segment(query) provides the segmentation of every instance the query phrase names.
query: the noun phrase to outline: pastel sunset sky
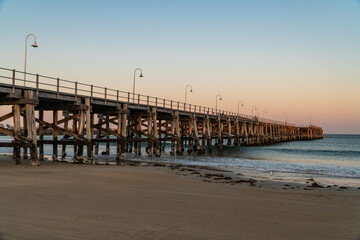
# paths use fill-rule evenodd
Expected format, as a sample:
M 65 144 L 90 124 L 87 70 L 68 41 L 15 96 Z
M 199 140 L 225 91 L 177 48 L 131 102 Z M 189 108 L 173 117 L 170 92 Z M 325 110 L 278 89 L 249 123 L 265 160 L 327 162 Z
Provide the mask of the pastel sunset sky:
M 300 124 L 312 123 L 323 127 L 326 133 L 343 133 L 360 134 L 360 1 L 352 0 L 235 0 L 196 0 L 162 1 L 158 0 L 98 1 L 80 1 L 0 0 L 0 67 L 20 70 L 24 69 L 24 48 L 26 35 L 32 33 L 36 35 L 39 48 L 28 47 L 27 71 L 132 92 L 133 70 L 139 67 L 143 70 L 144 78 L 137 79 L 136 92 L 184 102 L 184 89 L 187 84 L 192 84 L 193 92 L 188 94 L 188 103 L 214 108 L 216 95 L 221 93 L 223 100 L 218 103 L 220 109 L 237 112 L 238 101 L 243 101 L 242 113 L 251 114 L 252 106 L 256 105 L 261 118 L 266 111 L 265 117 Z M 30 38 L 28 46 L 33 44 Z

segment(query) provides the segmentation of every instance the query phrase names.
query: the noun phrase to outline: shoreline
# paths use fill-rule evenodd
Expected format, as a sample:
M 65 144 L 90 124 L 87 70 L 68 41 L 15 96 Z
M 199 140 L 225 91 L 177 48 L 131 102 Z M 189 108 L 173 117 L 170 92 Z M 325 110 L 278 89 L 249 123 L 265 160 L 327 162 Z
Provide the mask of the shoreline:
M 163 165 L 168 167 L 173 166 L 179 166 L 197 169 L 202 169 L 215 170 L 232 173 L 231 175 L 236 177 L 241 176 L 246 179 L 252 179 L 263 182 L 272 182 L 282 184 L 292 184 L 308 186 L 314 182 L 318 184 L 318 188 L 325 187 L 332 187 L 344 189 L 360 189 L 360 180 L 355 183 L 356 178 L 350 178 L 334 176 L 329 176 L 313 174 L 287 173 L 277 172 L 269 173 L 261 171 L 251 170 L 238 167 L 214 166 L 179 163 L 172 163 L 164 161 L 158 161 L 156 157 L 150 158 L 146 157 L 140 158 L 138 157 L 133 160 L 131 155 L 125 159 L 125 164 L 142 165 L 156 165 L 158 166 Z M 108 160 L 116 157 L 111 155 L 107 156 L 98 155 L 94 161 L 93 165 L 116 165 L 115 160 Z M 73 164 L 73 158 L 67 157 L 63 160 L 59 160 L 56 162 Z M 49 163 L 53 162 L 50 155 L 45 155 L 45 161 L 40 161 L 40 163 Z M 0 162 L 2 156 L 6 158 L 10 158 L 12 154 L 0 153 Z M 22 163 L 27 163 L 27 160 L 21 159 Z
M 0 162 L 0 239 L 160 239 L 318 239 L 356 239 L 360 237 L 360 190 L 355 188 L 341 189 L 335 187 L 327 188 L 311 188 L 304 184 L 252 180 L 218 168 L 126 161 L 125 166 L 98 164 L 91 165 L 44 161 L 39 167 L 30 167 L 25 164 L 18 166 L 13 165 L 10 157 Z

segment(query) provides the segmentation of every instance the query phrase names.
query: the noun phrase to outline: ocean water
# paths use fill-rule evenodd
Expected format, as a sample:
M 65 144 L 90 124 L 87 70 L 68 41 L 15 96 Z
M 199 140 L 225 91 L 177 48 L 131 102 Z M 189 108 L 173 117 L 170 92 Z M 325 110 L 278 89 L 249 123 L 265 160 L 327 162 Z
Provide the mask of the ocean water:
M 294 141 L 265 146 L 247 147 L 243 146 L 239 147 L 234 146 L 230 147 L 225 145 L 222 151 L 215 147 L 212 154 L 197 155 L 195 152 L 190 155 L 185 151 L 183 155 L 169 156 L 170 144 L 166 145 L 165 150 L 160 158 L 152 157 L 148 157 L 145 151 L 145 143 L 142 147 L 142 156 L 138 157 L 134 156 L 130 153 L 126 154 L 125 159 L 141 161 L 151 161 L 209 166 L 224 168 L 235 172 L 244 174 L 245 176 L 263 179 L 270 179 L 276 181 L 286 181 L 303 182 L 309 178 L 313 178 L 323 184 L 335 184 L 360 187 L 360 135 L 325 135 L 323 139 L 308 141 Z M 93 157 L 95 161 L 108 162 L 114 162 L 115 158 L 116 148 L 115 144 L 111 144 L 110 150 L 112 155 L 106 156 L 101 155 Z M 51 160 L 52 149 L 52 145 L 45 145 L 44 152 L 48 159 Z M 72 159 L 73 155 L 73 150 L 72 146 L 67 146 L 67 159 Z M 0 154 L 11 154 L 12 148 L 0 148 Z M 4 142 L 11 141 L 11 137 L 0 137 L 0 142 Z M 105 150 L 105 144 L 100 144 L 100 153 Z M 61 145 L 58 150 L 61 155 Z M 44 137 L 51 139 L 51 136 Z M 86 153 L 86 146 L 83 152 Z

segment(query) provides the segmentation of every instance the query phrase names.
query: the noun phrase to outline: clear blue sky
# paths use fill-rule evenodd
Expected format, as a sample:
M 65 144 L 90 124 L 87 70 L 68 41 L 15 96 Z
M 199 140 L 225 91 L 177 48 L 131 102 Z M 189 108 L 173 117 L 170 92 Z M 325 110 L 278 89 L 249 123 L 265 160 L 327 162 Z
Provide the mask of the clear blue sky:
M 286 112 L 291 122 L 304 123 L 311 121 L 324 127 L 326 132 L 341 133 L 360 133 L 360 2 L 355 0 L 296 0 L 189 1 L 36 1 L 0 0 L 0 66 L 22 70 L 24 63 L 24 43 L 27 33 L 35 33 L 40 48 L 28 48 L 27 71 L 131 91 L 133 71 L 136 67 L 142 67 L 145 77 L 137 82 L 137 92 L 183 101 L 185 84 L 191 84 L 195 91 L 187 96 L 193 104 L 213 107 L 216 94 L 221 93 L 224 99 L 220 104 L 221 109 L 237 111 L 237 100 L 243 100 L 245 107 L 240 111 L 249 114 L 253 105 L 257 106 L 261 116 L 266 108 L 268 118 L 283 119 Z

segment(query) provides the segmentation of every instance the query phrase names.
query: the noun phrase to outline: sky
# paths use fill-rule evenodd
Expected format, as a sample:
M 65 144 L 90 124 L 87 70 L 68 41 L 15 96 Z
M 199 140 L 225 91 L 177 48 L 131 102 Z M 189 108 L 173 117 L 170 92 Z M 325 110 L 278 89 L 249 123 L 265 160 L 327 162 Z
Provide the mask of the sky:
M 33 39 L 29 38 L 27 56 L 27 71 L 55 77 L 128 91 L 132 91 L 134 69 L 140 67 L 145 77 L 136 79 L 136 93 L 184 102 L 185 86 L 190 83 L 194 91 L 188 95 L 188 103 L 209 107 L 215 107 L 216 94 L 221 94 L 223 100 L 218 102 L 218 109 L 237 112 L 239 100 L 244 103 L 239 112 L 250 115 L 254 105 L 261 117 L 301 124 L 311 123 L 323 127 L 326 133 L 360 134 L 360 0 L 256 0 L 221 0 L 141 1 L 137 0 L 121 1 L 80 1 L 0 0 L 0 67 L 24 70 L 24 58 L 25 38 L 30 32 L 36 35 L 39 48 L 30 48 Z M 7 111 L 2 107 L 0 113 Z

